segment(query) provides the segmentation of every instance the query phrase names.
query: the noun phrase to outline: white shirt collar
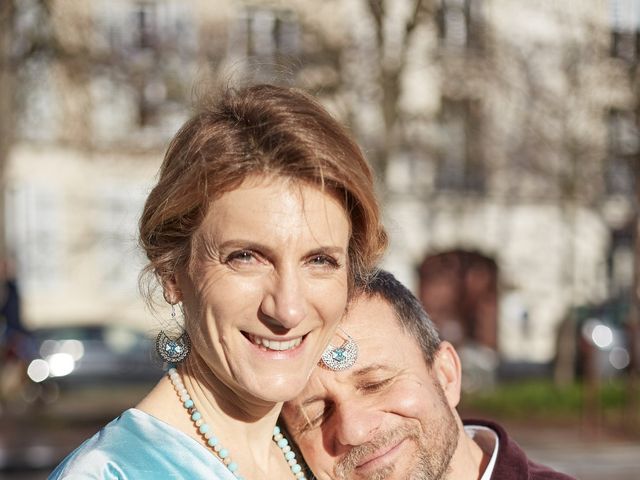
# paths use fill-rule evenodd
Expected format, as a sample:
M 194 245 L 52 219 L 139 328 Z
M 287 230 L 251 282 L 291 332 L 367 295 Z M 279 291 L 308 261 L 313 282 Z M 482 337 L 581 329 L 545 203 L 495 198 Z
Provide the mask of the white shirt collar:
M 490 480 L 497 460 L 499 445 L 499 439 L 497 433 L 488 427 L 476 425 L 465 425 L 464 428 L 467 435 L 476 442 L 484 453 L 490 456 L 490 459 L 488 464 L 480 479 L 481 480 Z

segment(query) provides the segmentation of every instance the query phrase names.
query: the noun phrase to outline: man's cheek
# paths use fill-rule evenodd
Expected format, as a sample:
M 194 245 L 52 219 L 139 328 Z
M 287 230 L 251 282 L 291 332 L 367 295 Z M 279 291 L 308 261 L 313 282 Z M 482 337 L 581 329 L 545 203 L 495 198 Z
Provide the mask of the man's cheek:
M 397 388 L 390 397 L 394 399 L 393 403 L 390 403 L 387 410 L 404 417 L 413 418 L 419 418 L 423 416 L 428 409 L 432 409 L 436 407 L 435 399 L 427 398 L 428 395 L 426 390 L 413 388 Z

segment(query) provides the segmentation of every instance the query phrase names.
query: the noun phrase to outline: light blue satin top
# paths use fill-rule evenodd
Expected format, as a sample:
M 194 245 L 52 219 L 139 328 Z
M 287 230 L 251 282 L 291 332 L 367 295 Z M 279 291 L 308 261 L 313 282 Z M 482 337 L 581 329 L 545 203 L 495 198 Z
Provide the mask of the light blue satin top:
M 126 411 L 73 451 L 49 476 L 48 480 L 64 479 L 69 480 L 91 479 L 110 480 L 183 479 L 236 480 L 219 459 L 198 442 L 171 426 L 140 410 L 132 408 Z

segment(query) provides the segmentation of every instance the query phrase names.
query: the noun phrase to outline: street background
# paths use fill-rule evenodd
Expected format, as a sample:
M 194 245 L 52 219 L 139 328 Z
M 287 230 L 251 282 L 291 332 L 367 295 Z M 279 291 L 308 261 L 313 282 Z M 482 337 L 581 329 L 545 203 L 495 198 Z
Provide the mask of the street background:
M 170 310 L 159 297 L 155 311 L 144 305 L 137 280 L 145 261 L 136 240 L 137 221 L 169 140 L 196 105 L 219 85 L 270 82 L 293 86 L 311 93 L 351 130 L 373 167 L 391 245 L 382 265 L 407 284 L 423 303 L 442 333 L 461 353 L 464 371 L 462 412 L 502 420 L 533 457 L 582 478 L 632 479 L 640 466 L 640 0 L 323 0 L 208 0 L 4 0 L 0 10 L 0 478 L 44 478 L 42 471 L 110 418 L 134 403 L 161 373 L 151 348 L 154 336 L 168 321 Z

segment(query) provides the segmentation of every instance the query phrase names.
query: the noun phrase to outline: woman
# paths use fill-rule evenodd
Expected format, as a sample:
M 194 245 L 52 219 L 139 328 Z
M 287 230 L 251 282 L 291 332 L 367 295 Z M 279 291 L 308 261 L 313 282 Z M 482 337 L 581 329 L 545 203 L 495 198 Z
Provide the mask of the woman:
M 225 92 L 216 103 L 198 112 L 178 133 L 170 145 L 160 170 L 159 181 L 148 197 L 140 223 L 140 238 L 150 262 L 147 268 L 158 279 L 167 302 L 183 311 L 185 335 L 177 339 L 161 332 L 157 344 L 164 359 L 182 360 L 191 344 L 190 353 L 134 408 L 126 411 L 68 457 L 49 478 L 157 478 L 272 479 L 305 478 L 285 438 L 274 429 L 283 402 L 300 392 L 339 324 L 356 277 L 371 270 L 386 247 L 386 236 L 381 224 L 369 167 L 356 144 L 327 112 L 307 95 L 292 89 L 263 85 Z

